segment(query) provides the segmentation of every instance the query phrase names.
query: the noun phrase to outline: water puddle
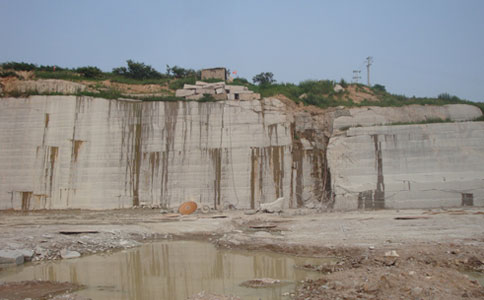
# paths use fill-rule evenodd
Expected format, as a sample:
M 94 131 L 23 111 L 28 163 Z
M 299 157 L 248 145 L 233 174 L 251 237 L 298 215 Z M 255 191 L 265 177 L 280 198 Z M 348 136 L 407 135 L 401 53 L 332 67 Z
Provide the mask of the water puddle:
M 28 264 L 24 266 L 7 269 L 0 272 L 0 281 L 44 280 L 65 281 L 84 285 L 88 287 L 77 294 L 94 299 L 183 299 L 203 291 L 212 293 L 237 296 L 243 299 L 289 299 L 281 294 L 293 291 L 299 281 L 308 278 L 319 278 L 320 274 L 302 269 L 294 268 L 295 265 L 314 264 L 326 264 L 336 261 L 332 258 L 322 259 L 295 257 L 263 252 L 252 252 L 228 250 L 218 250 L 209 243 L 186 241 L 177 241 L 147 244 L 135 249 L 126 250 L 109 255 L 94 255 L 75 259 L 37 264 Z M 250 288 L 239 286 L 242 282 L 256 278 L 267 278 L 265 277 L 292 282 L 290 284 L 268 288 Z
M 468 276 L 471 280 L 476 280 L 483 288 L 484 286 L 484 273 L 475 272 L 467 271 L 462 272 L 462 273 Z

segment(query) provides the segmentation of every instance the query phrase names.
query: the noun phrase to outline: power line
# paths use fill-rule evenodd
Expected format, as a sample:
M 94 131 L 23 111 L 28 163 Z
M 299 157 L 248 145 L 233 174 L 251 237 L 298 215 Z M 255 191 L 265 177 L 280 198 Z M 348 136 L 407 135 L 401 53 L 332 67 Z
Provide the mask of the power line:
M 368 86 L 371 87 L 370 82 L 370 66 L 372 65 L 373 61 L 373 57 L 370 56 L 366 58 L 367 75 Z
M 354 83 L 358 83 L 359 81 L 360 78 L 361 80 L 361 70 L 353 70 L 353 81 Z

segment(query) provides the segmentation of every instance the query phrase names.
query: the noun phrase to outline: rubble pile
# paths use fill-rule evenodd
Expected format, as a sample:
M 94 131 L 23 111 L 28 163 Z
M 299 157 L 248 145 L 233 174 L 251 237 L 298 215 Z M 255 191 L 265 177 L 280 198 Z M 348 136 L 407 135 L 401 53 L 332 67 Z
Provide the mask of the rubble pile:
M 199 100 L 205 96 L 203 95 L 210 95 L 216 100 L 258 100 L 261 98 L 259 93 L 254 93 L 244 86 L 232 85 L 228 85 L 224 82 L 208 83 L 200 81 L 197 81 L 195 85 L 189 84 L 184 84 L 183 89 L 176 90 L 176 97 L 180 97 L 189 100 Z

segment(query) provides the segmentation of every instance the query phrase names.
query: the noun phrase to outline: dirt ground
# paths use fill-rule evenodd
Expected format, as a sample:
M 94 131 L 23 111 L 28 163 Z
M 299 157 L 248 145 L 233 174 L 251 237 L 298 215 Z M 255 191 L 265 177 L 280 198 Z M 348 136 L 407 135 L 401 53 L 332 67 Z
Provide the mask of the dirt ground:
M 30 299 L 34 298 L 39 299 L 63 299 L 74 300 L 75 296 L 68 294 L 71 292 L 79 289 L 81 287 L 71 283 L 65 282 L 61 283 L 48 281 L 24 281 L 20 282 L 0 284 L 0 299 L 19 300 Z
M 249 216 L 243 211 L 230 211 L 205 214 L 198 213 L 182 217 L 175 214 L 162 214 L 156 209 L 137 209 L 102 211 L 83 211 L 79 210 L 20 212 L 0 211 L 0 249 L 33 249 L 32 261 L 61 259 L 61 250 L 77 251 L 82 255 L 135 247 L 145 242 L 168 239 L 207 240 L 222 248 L 273 251 L 283 253 L 314 257 L 335 256 L 340 258 L 337 264 L 325 266 L 300 266 L 313 269 L 321 273 L 321 279 L 313 281 L 307 280 L 299 289 L 289 296 L 293 299 L 484 299 L 484 289 L 478 282 L 462 272 L 467 271 L 482 273 L 484 269 L 484 209 L 472 208 L 448 210 L 392 210 L 318 213 L 314 210 L 289 210 L 279 215 L 258 213 Z

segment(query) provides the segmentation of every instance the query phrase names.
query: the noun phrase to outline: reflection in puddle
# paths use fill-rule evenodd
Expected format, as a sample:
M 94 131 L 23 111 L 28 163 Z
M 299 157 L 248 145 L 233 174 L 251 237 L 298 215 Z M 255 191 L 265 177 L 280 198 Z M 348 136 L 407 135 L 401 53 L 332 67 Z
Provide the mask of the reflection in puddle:
M 483 288 L 484 286 L 484 275 L 483 273 L 467 271 L 462 272 L 462 273 L 468 276 L 470 280 L 476 280 Z
M 42 280 L 67 281 L 88 286 L 77 294 L 96 299 L 184 299 L 201 291 L 229 295 L 235 295 L 243 299 L 284 299 L 281 294 L 294 291 L 295 283 L 304 279 L 318 277 L 319 274 L 295 268 L 294 265 L 330 263 L 330 259 L 321 259 L 294 257 L 262 252 L 246 252 L 226 250 L 218 250 L 209 243 L 181 241 L 148 244 L 141 247 L 109 255 L 94 255 L 80 258 L 7 269 L 0 273 L 0 281 Z M 269 288 L 256 289 L 241 287 L 240 283 L 247 280 L 265 277 L 290 281 L 294 284 Z

